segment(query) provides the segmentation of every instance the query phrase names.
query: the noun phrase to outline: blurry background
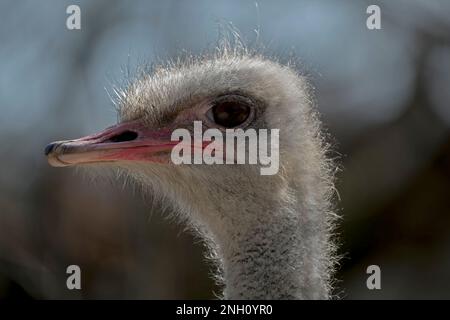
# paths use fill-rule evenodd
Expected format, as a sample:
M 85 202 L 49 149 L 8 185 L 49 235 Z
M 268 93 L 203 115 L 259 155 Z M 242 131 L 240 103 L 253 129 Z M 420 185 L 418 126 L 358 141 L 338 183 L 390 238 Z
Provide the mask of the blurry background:
M 294 56 L 301 61 L 301 69 L 312 78 L 323 120 L 333 137 L 343 170 L 339 174 L 338 188 L 341 199 L 338 205 L 343 218 L 340 230 L 344 257 L 339 270 L 337 294 L 344 298 L 372 299 L 383 298 L 450 298 L 450 2 L 445 0 L 375 1 L 258 1 L 258 9 L 253 1 L 110 1 L 0 0 L 0 162 L 0 298 L 212 298 L 217 289 L 208 277 L 209 269 L 202 256 L 202 247 L 179 227 L 169 222 L 156 209 L 152 214 L 139 194 L 106 181 L 93 184 L 72 169 L 49 168 L 42 150 L 49 141 L 81 136 L 114 123 L 115 113 L 105 89 L 127 78 L 124 68 L 166 57 L 174 57 L 184 50 L 195 53 L 214 46 L 218 37 L 218 23 L 233 23 L 250 45 L 255 41 L 255 29 L 260 27 L 260 38 L 269 52 L 286 60 Z M 67 291 L 65 269 L 70 264 L 81 265 L 83 291 Z M 366 287 L 366 266 L 378 264 L 382 272 L 382 290 L 369 291 Z M 366 29 L 366 7 L 377 3 L 381 8 L 382 29 L 373 31 Z M 81 9 L 81 31 L 66 30 L 66 6 L 77 3 Z

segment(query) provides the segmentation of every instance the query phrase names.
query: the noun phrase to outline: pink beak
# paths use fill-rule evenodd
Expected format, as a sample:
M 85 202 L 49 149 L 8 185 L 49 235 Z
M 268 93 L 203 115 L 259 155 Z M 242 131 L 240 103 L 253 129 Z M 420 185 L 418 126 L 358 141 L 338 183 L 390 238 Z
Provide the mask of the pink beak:
M 133 122 L 123 123 L 110 127 L 99 133 L 73 140 L 59 141 L 53 142 L 46 146 L 45 151 L 50 165 L 57 167 L 67 166 L 85 163 L 109 162 L 114 161 L 148 161 L 158 163 L 168 163 L 170 160 L 170 150 L 179 142 L 170 140 L 172 131 L 168 128 L 164 128 L 157 130 L 149 130 L 141 121 L 131 121 Z

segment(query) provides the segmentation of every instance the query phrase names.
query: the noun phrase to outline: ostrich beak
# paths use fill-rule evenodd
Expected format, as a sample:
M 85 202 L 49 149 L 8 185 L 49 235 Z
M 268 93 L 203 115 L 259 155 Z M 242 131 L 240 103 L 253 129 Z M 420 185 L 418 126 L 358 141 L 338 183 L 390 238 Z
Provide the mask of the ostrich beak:
M 136 121 L 116 125 L 108 128 L 101 132 L 74 140 L 58 141 L 48 144 L 45 149 L 45 153 L 48 158 L 49 165 L 59 167 L 87 163 L 109 162 L 116 161 L 147 161 L 161 163 L 167 163 L 170 158 L 170 152 L 172 148 L 178 142 L 170 140 L 172 131 L 168 128 L 164 128 L 156 130 L 149 130 L 142 122 Z

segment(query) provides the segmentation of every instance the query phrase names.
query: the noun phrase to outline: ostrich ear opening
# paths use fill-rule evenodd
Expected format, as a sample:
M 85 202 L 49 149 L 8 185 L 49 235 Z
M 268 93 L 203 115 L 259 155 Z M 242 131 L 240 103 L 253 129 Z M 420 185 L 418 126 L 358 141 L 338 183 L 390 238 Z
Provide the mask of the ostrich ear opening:
M 177 142 L 171 141 L 171 129 L 165 128 L 154 130 L 149 130 L 139 121 L 134 121 L 116 125 L 108 128 L 98 133 L 77 139 L 52 142 L 45 147 L 45 155 L 47 156 L 49 164 L 56 167 L 60 167 L 80 164 L 104 162 L 125 161 L 145 161 L 163 163 L 169 160 L 170 151 Z

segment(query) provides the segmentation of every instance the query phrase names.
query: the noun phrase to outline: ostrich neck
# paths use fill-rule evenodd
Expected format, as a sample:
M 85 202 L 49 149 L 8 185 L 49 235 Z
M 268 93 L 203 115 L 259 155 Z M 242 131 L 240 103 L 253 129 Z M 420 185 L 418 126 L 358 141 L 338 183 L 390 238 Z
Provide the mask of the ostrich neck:
M 223 265 L 225 285 L 224 293 L 225 299 L 328 299 L 327 273 L 326 238 L 320 226 L 324 224 L 316 220 L 323 215 L 307 210 L 298 213 L 298 208 L 292 208 L 286 203 L 270 214 L 260 213 L 255 221 L 249 224 L 244 223 L 236 228 L 226 245 L 219 245 L 219 251 Z M 240 212 L 237 214 L 248 214 L 248 212 Z

